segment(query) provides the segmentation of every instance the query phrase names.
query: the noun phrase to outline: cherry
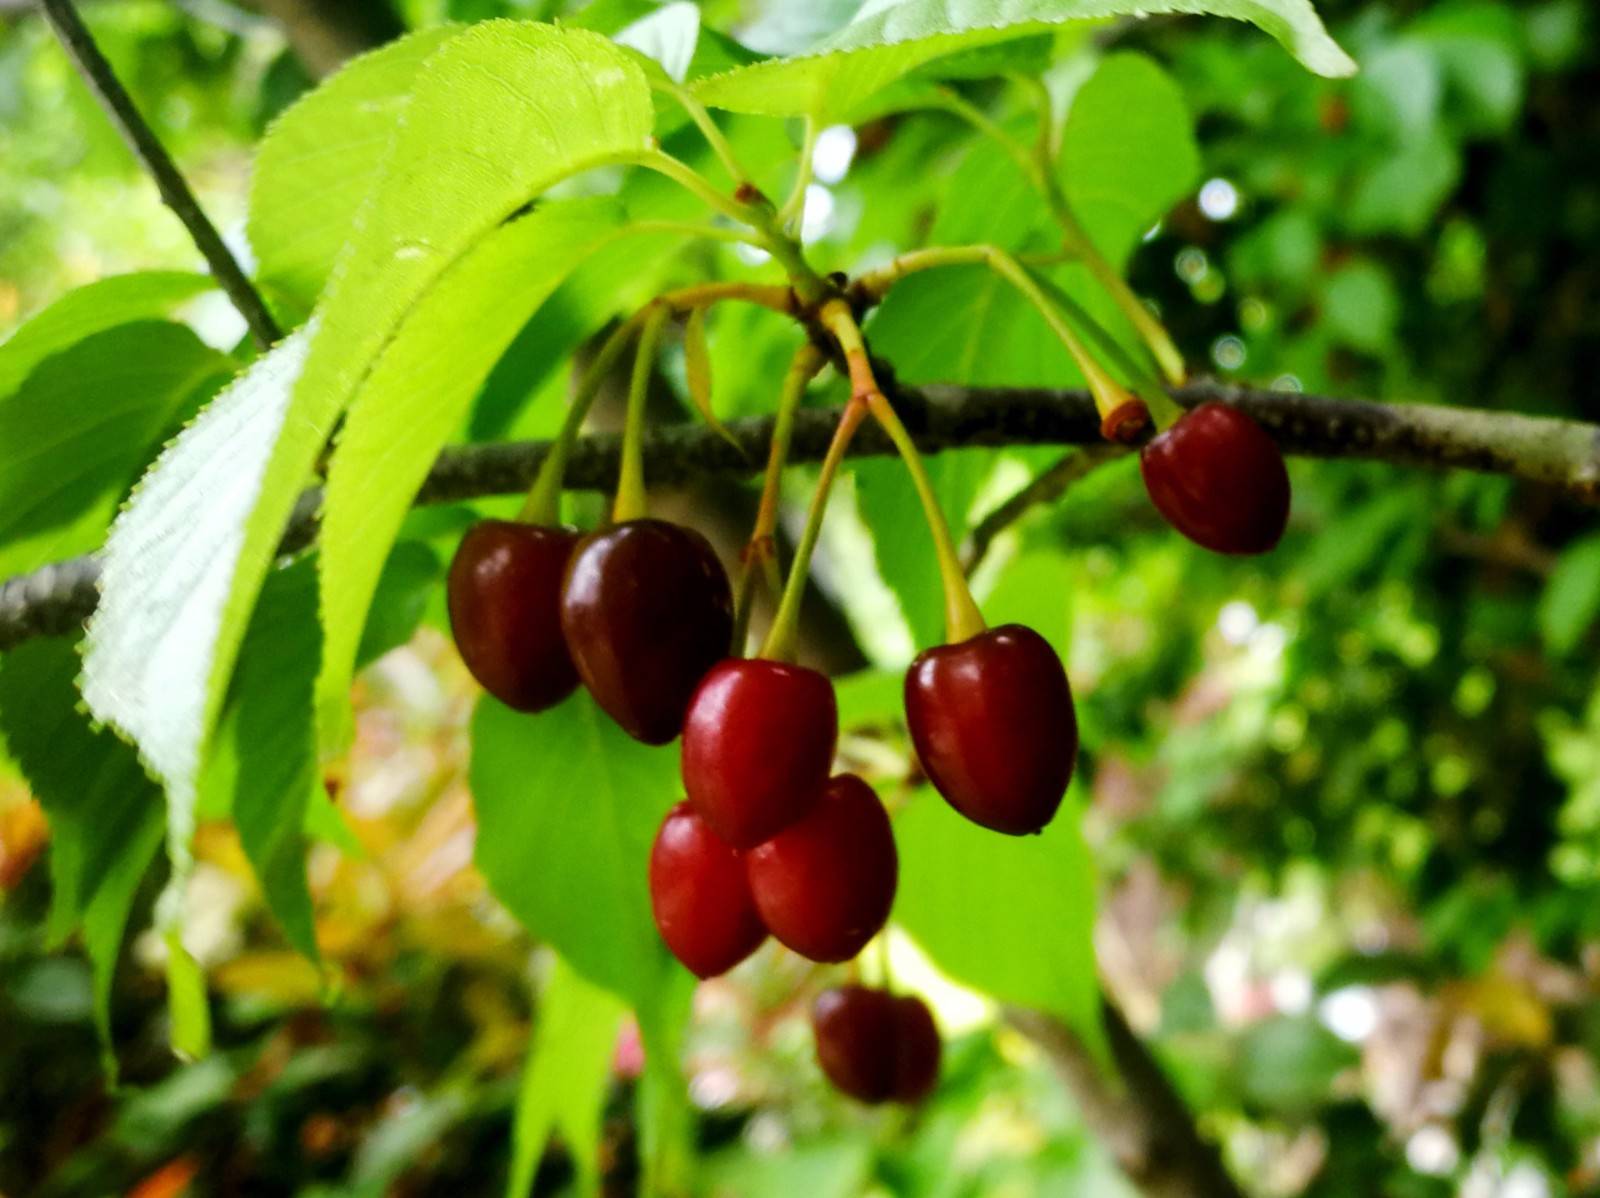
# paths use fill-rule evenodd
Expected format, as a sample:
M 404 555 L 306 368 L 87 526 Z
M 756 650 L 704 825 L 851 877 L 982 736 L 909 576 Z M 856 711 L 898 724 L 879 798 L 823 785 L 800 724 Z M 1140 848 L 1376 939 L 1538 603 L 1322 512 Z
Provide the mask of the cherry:
M 560 604 L 562 576 L 580 536 L 575 530 L 485 519 L 472 527 L 462 539 L 450 566 L 447 585 L 447 604 L 454 639 L 467 668 L 489 693 L 511 708 L 530 712 L 544 710 L 561 701 L 577 687 L 578 677 L 561 631 Z
M 773 661 L 728 659 L 719 663 L 703 679 L 690 704 L 683 728 L 682 775 L 689 801 L 721 839 L 740 849 L 752 848 L 799 820 L 821 796 L 828 780 L 838 732 L 837 704 L 830 680 L 814 670 Z
M 561 624 L 578 673 L 598 704 L 630 735 L 648 744 L 666 744 L 679 734 L 690 697 L 706 672 L 727 653 L 732 633 L 732 599 L 727 577 L 708 541 L 696 531 L 660 520 L 638 518 L 595 532 L 580 542 L 567 569 L 561 603 Z
M 897 887 L 897 853 L 887 814 L 872 789 L 857 775 L 843 774 L 829 780 L 820 799 L 802 819 L 744 855 L 751 891 L 763 922 L 779 941 L 799 954 L 818 962 L 842 962 L 856 955 L 886 922 Z
M 1152 502 L 1172 527 L 1201 546 L 1224 554 L 1260 554 L 1275 548 L 1286 526 L 1290 503 L 1290 485 L 1282 454 L 1275 442 L 1255 420 L 1238 409 L 1212 400 L 1186 413 L 1174 425 L 1151 440 L 1141 451 L 1141 471 Z
M 675 957 L 699 977 L 706 978 L 722 974 L 750 955 L 767 936 L 751 896 L 743 861 L 735 850 L 717 838 L 687 803 L 680 802 L 669 811 L 653 843 L 649 867 L 649 883 L 654 917 L 661 936 Z
M 1012 624 L 988 630 L 962 642 L 927 649 L 911 665 L 904 684 L 907 721 L 917 756 L 934 787 L 963 816 L 987 828 L 1016 836 L 1041 830 L 1054 816 L 1070 779 L 1079 739 L 1069 683 L 1057 655 L 1044 638 L 1028 627 Z
M 812 1020 L 818 1063 L 829 1080 L 842 1092 L 863 1102 L 875 1104 L 890 1100 L 906 1103 L 921 1101 L 933 1089 L 939 1070 L 941 1044 L 932 1016 L 924 1002 L 916 996 L 896 996 L 886 991 L 850 984 L 823 991 L 812 1006 Z

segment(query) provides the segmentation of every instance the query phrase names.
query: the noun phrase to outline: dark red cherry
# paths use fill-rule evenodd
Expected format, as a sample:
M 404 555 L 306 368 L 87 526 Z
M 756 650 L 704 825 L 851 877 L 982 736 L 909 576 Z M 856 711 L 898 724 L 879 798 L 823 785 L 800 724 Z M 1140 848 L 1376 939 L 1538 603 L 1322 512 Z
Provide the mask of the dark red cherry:
M 885 924 L 893 901 L 897 879 L 897 854 L 887 814 L 873 790 L 856 775 L 844 774 L 830 779 L 821 797 L 804 818 L 744 855 L 752 894 L 763 923 L 780 942 L 801 955 L 819 962 L 842 962 L 855 956 Z
M 638 519 L 589 534 L 578 546 L 567 569 L 561 605 L 561 625 L 579 675 L 599 705 L 630 735 L 648 744 L 666 744 L 679 734 L 689 700 L 706 672 L 728 652 L 732 631 L 732 600 L 727 576 L 706 538 L 691 529 L 655 519 Z
M 1141 471 L 1153 504 L 1173 527 L 1200 546 L 1225 554 L 1256 554 L 1270 551 L 1278 542 L 1287 524 L 1290 502 L 1290 485 L 1282 454 L 1275 442 L 1255 420 L 1237 408 L 1213 401 L 1195 407 L 1141 450 Z
M 959 643 L 930 648 L 917 657 L 906 675 L 905 698 L 908 726 L 923 769 L 938 792 L 963 816 L 987 828 L 1016 835 L 1040 831 L 1054 816 L 1070 779 L 1079 740 L 1069 683 L 1057 655 L 1045 639 L 1028 627 L 1012 624 L 991 629 Z
M 827 783 L 838 735 L 837 707 L 832 684 L 824 675 L 803 667 L 759 659 L 727 659 L 715 666 L 696 690 L 684 724 L 681 767 L 688 800 L 719 837 L 738 848 L 752 848 L 802 818 L 820 797 Z
M 743 861 L 735 850 L 717 838 L 687 803 L 679 803 L 668 814 L 655 838 L 648 870 L 654 919 L 662 937 L 673 954 L 698 977 L 706 978 L 722 974 L 750 955 L 767 936 L 751 896 Z
M 580 536 L 575 530 L 486 519 L 472 527 L 462 539 L 450 566 L 447 584 L 447 605 L 455 643 L 470 673 L 498 700 L 519 711 L 539 711 L 557 704 L 575 689 L 579 680 L 561 631 L 560 602 L 563 575 Z
M 818 996 L 811 1011 L 818 1063 L 826 1076 L 842 1092 L 861 1101 L 873 1104 L 891 1100 L 912 1104 L 928 1096 L 937 1080 L 942 1045 L 930 1012 L 921 999 L 852 984 L 826 990 Z

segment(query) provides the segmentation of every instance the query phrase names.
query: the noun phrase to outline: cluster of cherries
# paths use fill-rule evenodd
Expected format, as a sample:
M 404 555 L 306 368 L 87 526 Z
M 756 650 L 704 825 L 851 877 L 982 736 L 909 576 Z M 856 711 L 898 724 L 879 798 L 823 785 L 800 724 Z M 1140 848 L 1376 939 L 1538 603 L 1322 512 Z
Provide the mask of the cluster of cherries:
M 636 518 L 591 533 L 498 520 L 480 522 L 464 536 L 449 572 L 448 603 L 456 643 L 469 670 L 497 699 L 520 711 L 543 711 L 582 685 L 631 737 L 660 746 L 682 735 L 681 769 L 686 799 L 669 810 L 653 844 L 648 877 L 655 921 L 669 950 L 701 979 L 722 974 L 752 954 L 768 935 L 810 960 L 837 964 L 855 957 L 886 924 L 896 891 L 898 860 L 888 814 L 872 788 L 855 773 L 831 774 L 839 728 L 834 688 L 825 675 L 789 662 L 729 656 L 735 618 L 729 581 L 707 540 L 693 530 L 660 520 Z M 904 694 L 907 724 L 921 768 L 936 790 L 962 815 L 985 828 L 1013 835 L 1037 833 L 1053 818 L 1067 788 L 1079 743 L 1071 692 L 1061 662 L 1044 638 L 1025 626 L 1008 624 L 923 652 L 907 671 Z M 1144 447 L 1141 466 L 1152 500 L 1171 524 L 1205 547 L 1232 553 L 1263 552 L 1277 542 L 1287 518 L 1288 481 L 1277 446 L 1255 422 L 1235 409 L 1215 403 L 1198 407 Z M 838 1088 L 864 1102 L 913 1101 L 928 1093 L 937 1075 L 940 1039 L 921 999 L 848 984 L 823 992 L 812 1013 L 819 1064 Z

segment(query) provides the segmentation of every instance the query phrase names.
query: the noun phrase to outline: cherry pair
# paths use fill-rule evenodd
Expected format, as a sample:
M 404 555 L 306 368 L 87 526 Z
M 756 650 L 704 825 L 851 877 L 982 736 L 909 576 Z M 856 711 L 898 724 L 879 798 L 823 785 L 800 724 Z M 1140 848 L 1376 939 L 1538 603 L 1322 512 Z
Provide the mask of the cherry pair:
M 791 950 L 818 962 L 840 962 L 852 958 L 882 929 L 891 908 L 897 883 L 898 859 L 887 813 L 870 787 L 855 774 L 841 774 L 829 780 L 804 817 L 752 848 L 741 850 L 723 840 L 689 802 L 680 802 L 668 813 L 654 842 L 648 871 L 652 908 L 659 931 L 672 953 L 700 978 L 712 977 L 727 971 L 754 951 L 769 932 Z
M 818 1064 L 833 1085 L 846 1094 L 870 1105 L 890 1101 L 910 1104 L 922 1100 L 935 1087 L 942 1049 L 936 1027 L 925 1002 L 914 996 L 897 996 L 887 991 L 851 984 L 824 990 L 814 1002 L 811 1015 Z
M 495 520 L 481 521 L 464 536 L 451 566 L 446 592 L 454 639 L 469 670 L 492 695 L 519 711 L 540 711 L 559 703 L 582 681 L 598 703 L 627 733 L 648 744 L 666 744 L 678 735 L 690 697 L 708 669 L 726 653 L 732 633 L 732 596 L 726 576 L 710 545 L 697 532 L 665 521 L 639 518 L 582 536 L 574 530 Z

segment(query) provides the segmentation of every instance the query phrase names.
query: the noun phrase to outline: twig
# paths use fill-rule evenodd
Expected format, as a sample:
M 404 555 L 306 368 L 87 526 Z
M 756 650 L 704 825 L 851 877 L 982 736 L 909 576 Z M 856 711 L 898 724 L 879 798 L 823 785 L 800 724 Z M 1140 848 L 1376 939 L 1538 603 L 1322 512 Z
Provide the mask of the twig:
M 177 215 L 225 292 L 243 316 L 256 343 L 264 349 L 282 336 L 262 299 L 201 208 L 183 176 L 141 115 L 69 0 L 39 0 L 43 14 L 89 88 L 94 93 L 133 152 L 153 177 L 163 201 Z
M 1600 503 L 1600 425 L 1507 413 L 1420 405 L 1388 405 L 1197 382 L 1172 394 L 1185 407 L 1212 399 L 1237 405 L 1259 421 L 1287 452 L 1325 458 L 1364 459 L 1411 467 L 1472 469 L 1550 486 L 1581 503 Z M 1034 389 L 986 389 L 943 386 L 896 393 L 894 405 L 923 453 L 961 447 L 1046 444 L 1104 447 L 1094 404 L 1087 392 Z M 659 487 L 712 476 L 749 476 L 769 443 L 773 419 L 762 417 L 728 422 L 729 439 L 697 423 L 654 428 L 643 440 L 647 484 Z M 96 559 L 85 555 L 0 584 L 0 651 L 37 636 L 70 633 L 92 612 L 95 602 Z M 526 491 L 550 447 L 545 441 L 456 447 L 441 454 L 416 498 L 418 503 L 440 503 Z M 574 444 L 565 477 L 569 490 L 609 490 L 616 482 L 621 438 L 611 434 L 583 437 Z M 820 461 L 832 437 L 839 411 L 805 408 L 796 414 L 790 453 L 791 462 Z M 303 494 L 282 543 L 284 553 L 304 548 L 315 537 L 319 491 Z M 876 425 L 867 425 L 851 444 L 851 456 L 888 454 L 894 448 Z
M 1057 500 L 1075 483 L 1103 464 L 1126 454 L 1130 450 L 1120 445 L 1106 444 L 1097 446 L 1087 446 L 1063 456 L 986 515 L 970 532 L 963 554 L 963 566 L 969 577 L 981 564 L 996 538 L 1036 507 Z

